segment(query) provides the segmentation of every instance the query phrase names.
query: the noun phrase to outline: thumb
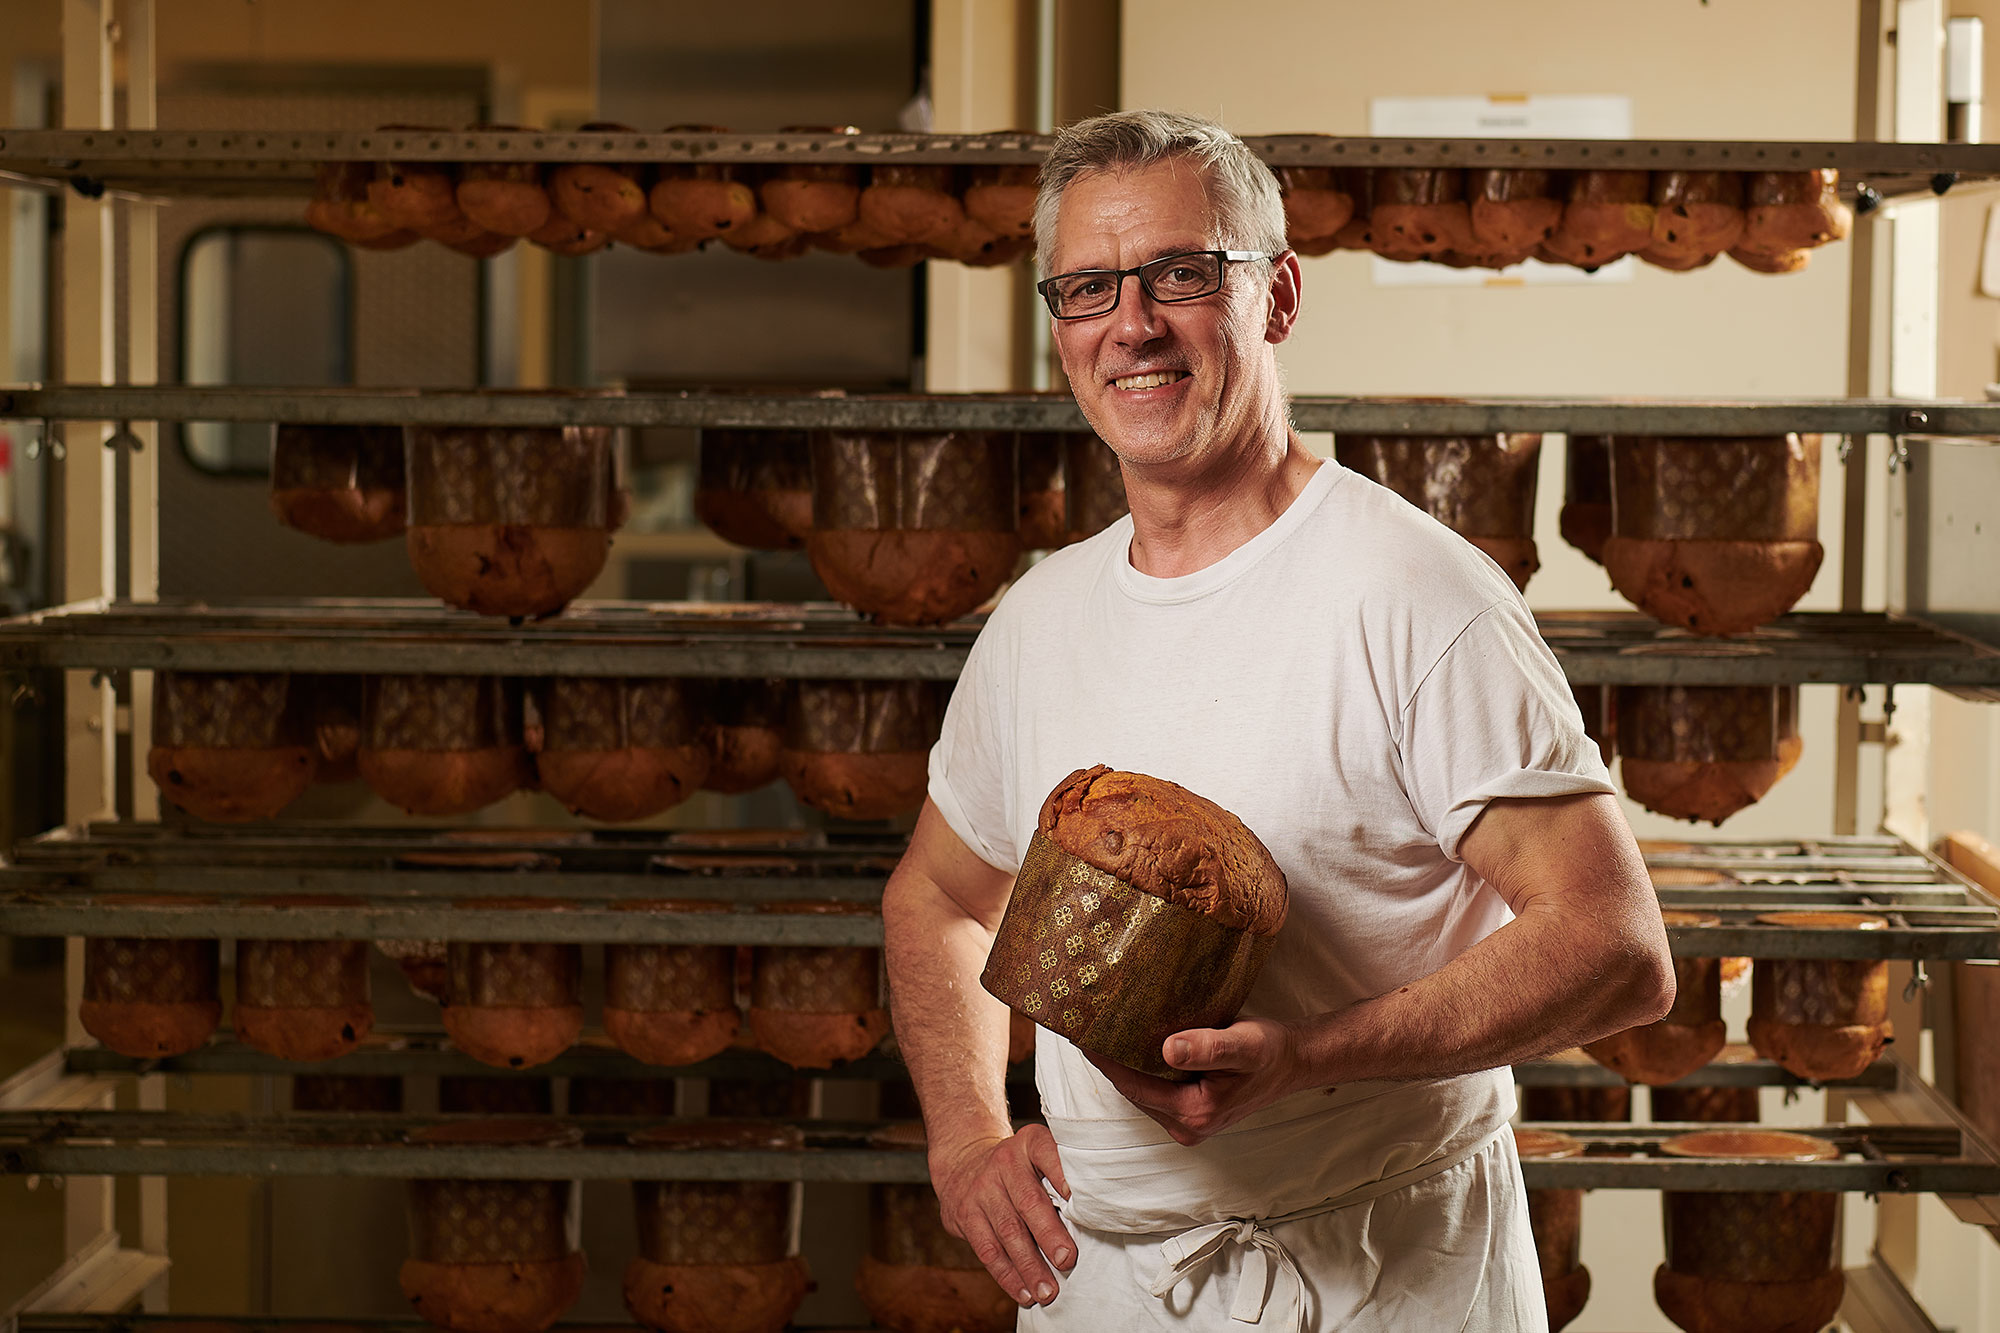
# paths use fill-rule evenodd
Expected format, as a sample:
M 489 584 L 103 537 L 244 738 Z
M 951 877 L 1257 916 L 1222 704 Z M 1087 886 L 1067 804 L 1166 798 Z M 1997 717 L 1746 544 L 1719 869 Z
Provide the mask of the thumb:
M 1166 1063 L 1177 1069 L 1203 1071 L 1247 1070 L 1255 1066 L 1246 1044 L 1236 1036 L 1233 1029 L 1193 1029 L 1174 1034 L 1165 1040 L 1163 1052 Z

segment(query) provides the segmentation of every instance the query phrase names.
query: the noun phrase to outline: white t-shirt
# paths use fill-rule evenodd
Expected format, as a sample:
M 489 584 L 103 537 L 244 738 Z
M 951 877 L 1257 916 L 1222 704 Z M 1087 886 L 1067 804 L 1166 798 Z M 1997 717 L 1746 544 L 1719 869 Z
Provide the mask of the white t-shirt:
M 1511 581 L 1477 549 L 1393 493 L 1329 461 L 1271 526 L 1213 565 L 1182 578 L 1151 578 L 1130 565 L 1131 518 L 1036 565 L 1000 602 L 970 654 L 930 761 L 930 795 L 948 824 L 976 855 L 1008 873 L 1017 872 L 1047 792 L 1072 771 L 1099 763 L 1175 781 L 1232 811 L 1265 843 L 1290 883 L 1290 912 L 1244 1012 L 1287 1019 L 1340 1009 L 1433 972 L 1512 918 L 1499 894 L 1455 858 L 1459 839 L 1490 799 L 1613 791 L 1563 675 Z M 1513 1112 L 1512 1080 L 1505 1069 L 1434 1082 L 1355 1084 L 1290 1097 L 1203 1144 L 1124 1180 L 1121 1150 L 1171 1142 L 1064 1039 L 1040 1031 L 1036 1075 L 1083 1224 L 1154 1232 L 1230 1216 L 1278 1216 L 1407 1172 L 1485 1141 Z

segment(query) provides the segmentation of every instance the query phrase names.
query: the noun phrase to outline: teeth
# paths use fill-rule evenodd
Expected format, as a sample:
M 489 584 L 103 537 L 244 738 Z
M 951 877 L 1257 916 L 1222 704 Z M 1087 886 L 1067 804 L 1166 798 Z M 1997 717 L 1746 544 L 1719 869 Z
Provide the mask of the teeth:
M 1184 372 L 1174 371 L 1165 371 L 1127 377 L 1114 380 L 1114 387 L 1123 390 L 1138 390 L 1158 387 L 1175 382 L 1187 376 Z

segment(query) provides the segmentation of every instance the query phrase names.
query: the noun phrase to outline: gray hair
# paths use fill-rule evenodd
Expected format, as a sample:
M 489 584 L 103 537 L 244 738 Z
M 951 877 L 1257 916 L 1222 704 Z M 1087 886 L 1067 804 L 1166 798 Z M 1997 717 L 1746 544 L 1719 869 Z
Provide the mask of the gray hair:
M 1048 277 L 1061 196 L 1072 183 L 1085 176 L 1142 169 L 1168 160 L 1189 159 L 1202 171 L 1222 247 L 1281 252 L 1286 248 L 1286 226 L 1277 177 L 1240 138 L 1221 126 L 1197 117 L 1155 109 L 1104 114 L 1063 127 L 1041 168 L 1034 223 L 1039 269 Z

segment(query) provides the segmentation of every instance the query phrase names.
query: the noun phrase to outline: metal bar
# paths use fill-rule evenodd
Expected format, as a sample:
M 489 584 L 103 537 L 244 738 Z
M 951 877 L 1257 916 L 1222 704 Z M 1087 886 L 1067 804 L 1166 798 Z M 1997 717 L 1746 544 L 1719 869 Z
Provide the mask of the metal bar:
M 1073 399 L 1021 394 L 891 396 L 795 394 L 729 396 L 692 393 L 642 393 L 586 397 L 444 391 L 152 386 L 66 385 L 0 391 L 0 418 L 272 422 L 336 424 L 542 426 L 573 425 L 764 428 L 1087 430 Z M 1295 421 L 1305 431 L 1476 433 L 1513 430 L 1720 435 L 1813 431 L 1856 434 L 1921 432 L 1972 438 L 2000 436 L 2000 403 L 1856 398 L 1691 401 L 1567 398 L 1410 399 L 1303 395 L 1291 402 Z
M 809 1144 L 803 1152 L 687 1151 L 634 1146 L 624 1140 L 631 1121 L 579 1120 L 587 1141 L 571 1148 L 408 1143 L 408 1133 L 435 1116 L 255 1116 L 111 1112 L 91 1114 L 0 1114 L 0 1174 L 336 1175 L 393 1178 L 479 1177 L 537 1179 L 925 1180 L 923 1155 L 864 1148 L 866 1127 L 813 1122 L 802 1126 Z M 1856 1157 L 1809 1163 L 1713 1161 L 1652 1156 L 1661 1142 L 1691 1126 L 1615 1127 L 1565 1124 L 1556 1128 L 1587 1140 L 1585 1157 L 1523 1163 L 1530 1188 L 1628 1188 L 1709 1191 L 1770 1190 L 1971 1193 L 2000 1192 L 2000 1164 L 1959 1158 L 1959 1133 L 1951 1126 L 1826 1127 L 1813 1131 Z
M 19 936 L 106 935 L 139 938 L 431 939 L 503 942 L 528 938 L 551 943 L 660 943 L 841 946 L 880 946 L 882 937 L 880 917 L 767 913 L 675 913 L 622 910 L 616 905 L 570 902 L 535 912 L 529 923 L 520 910 L 370 901 L 339 907 L 279 907 L 231 904 L 122 903 L 110 898 L 77 897 L 65 901 L 10 895 L 0 899 L 0 934 Z M 1937 942 L 1924 957 L 2000 957 L 2000 952 L 1956 952 Z
M 317 162 L 350 160 L 616 162 L 831 162 L 862 165 L 881 159 L 904 163 L 1039 162 L 1052 143 L 1047 136 L 1022 134 L 873 133 L 857 135 L 751 133 L 520 131 L 79 131 L 11 130 L 0 132 L 0 166 L 29 173 L 89 177 L 111 162 L 171 169 L 253 166 L 294 169 L 308 176 Z M 1823 141 L 1467 139 L 1290 134 L 1245 137 L 1251 148 L 1272 165 L 1300 165 L 1785 170 L 1833 167 L 1861 175 L 1955 173 L 1965 178 L 2000 176 L 2000 153 L 1991 145 Z
M 755 615 L 705 610 L 698 604 L 581 603 L 548 622 L 520 626 L 416 601 L 305 601 L 291 605 L 109 604 L 98 599 L 0 622 L 0 668 L 271 671 L 314 673 L 398 673 L 418 669 L 439 674 L 945 679 L 957 676 L 981 623 L 978 616 L 929 630 L 873 627 L 834 604 L 771 604 Z M 1695 644 L 1638 613 L 1546 612 L 1537 623 L 1571 681 L 1583 684 L 1933 684 L 2000 696 L 2000 650 L 1909 617 L 1825 612 L 1790 614 L 1742 638 Z

